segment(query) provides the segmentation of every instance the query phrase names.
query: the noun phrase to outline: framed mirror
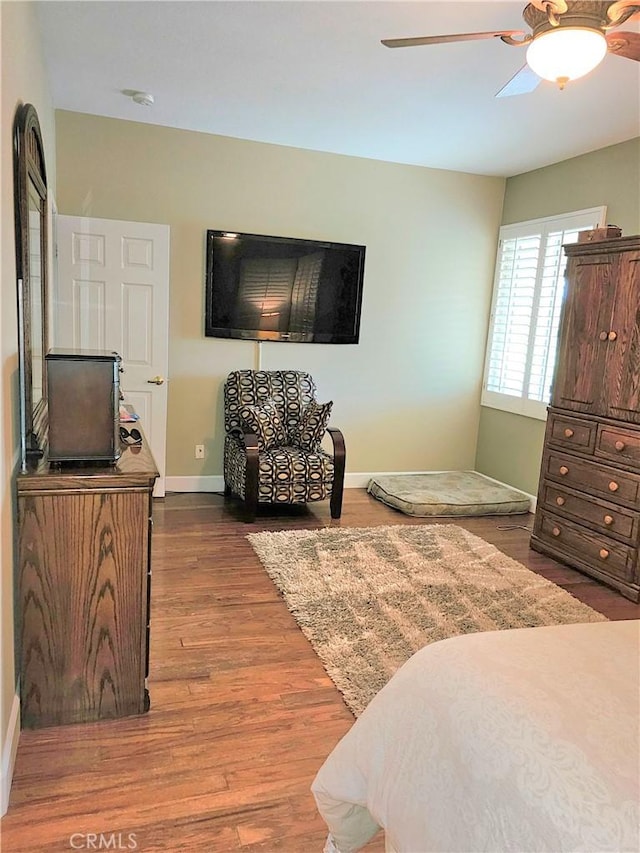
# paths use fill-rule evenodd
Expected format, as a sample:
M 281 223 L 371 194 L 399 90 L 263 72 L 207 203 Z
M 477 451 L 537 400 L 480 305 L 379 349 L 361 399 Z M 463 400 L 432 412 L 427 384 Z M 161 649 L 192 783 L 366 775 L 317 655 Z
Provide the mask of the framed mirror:
M 43 144 L 37 113 L 30 103 L 17 108 L 14 129 L 14 190 L 16 229 L 16 259 L 18 298 L 21 457 L 23 471 L 30 461 L 42 457 L 46 434 L 46 377 L 44 357 L 47 351 L 47 336 L 48 274 L 47 265 L 48 249 L 47 184 Z

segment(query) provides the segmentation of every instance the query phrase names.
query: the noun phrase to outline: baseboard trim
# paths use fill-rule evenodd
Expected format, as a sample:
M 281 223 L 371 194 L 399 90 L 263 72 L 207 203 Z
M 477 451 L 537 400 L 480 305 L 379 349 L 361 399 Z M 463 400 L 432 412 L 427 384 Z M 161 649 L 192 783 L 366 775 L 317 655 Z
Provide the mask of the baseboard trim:
M 18 692 L 13 699 L 5 741 L 2 749 L 0 791 L 0 816 L 4 815 L 8 810 L 11 786 L 20 733 L 20 702 Z
M 222 475 L 205 475 L 199 476 L 167 476 L 165 479 L 165 491 L 167 492 L 223 492 L 224 488 L 224 479 Z
M 205 476 L 176 476 L 166 477 L 166 492 L 197 492 L 222 493 L 224 489 L 224 479 L 222 475 L 209 475 Z M 367 487 L 369 480 L 374 477 L 406 474 L 437 473 L 433 471 L 428 472 L 422 471 L 403 471 L 401 472 L 384 472 L 360 473 L 356 472 L 345 474 L 344 488 L 348 489 L 355 488 L 363 489 Z M 530 511 L 535 513 L 536 503 L 536 497 L 525 492 L 530 501 Z M 516 488 L 486 475 L 481 475 L 501 485 L 511 488 Z
M 222 475 L 201 476 L 166 476 L 166 492 L 224 492 L 224 479 Z M 400 474 L 425 473 L 423 472 L 405 472 L 345 473 L 344 488 L 365 488 L 372 477 L 377 476 L 386 476 L 394 474 Z

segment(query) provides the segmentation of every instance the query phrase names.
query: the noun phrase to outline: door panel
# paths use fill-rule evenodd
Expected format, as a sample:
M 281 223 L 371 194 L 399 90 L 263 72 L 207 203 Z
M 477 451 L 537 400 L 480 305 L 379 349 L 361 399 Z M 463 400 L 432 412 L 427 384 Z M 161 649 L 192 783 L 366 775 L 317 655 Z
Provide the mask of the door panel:
M 70 315 L 64 323 L 72 322 L 71 337 L 77 344 L 78 348 L 106 350 L 105 338 L 106 338 L 104 307 L 106 302 L 105 291 L 106 281 L 86 281 L 78 279 L 72 282 L 71 306 Z
M 127 394 L 127 402 L 132 405 L 136 413 L 140 415 L 140 419 L 146 436 L 151 446 L 153 435 L 154 426 L 152 416 L 153 407 L 152 392 L 147 392 L 129 391 Z
M 607 390 L 607 406 L 603 414 L 612 417 L 640 424 L 640 252 L 628 252 L 619 254 L 616 260 L 612 277 L 615 285 L 604 376 L 604 386 Z
M 558 367 L 553 386 L 552 405 L 585 413 L 597 414 L 602 405 L 602 384 L 607 343 L 606 337 L 610 324 L 612 283 L 611 278 L 611 258 L 609 255 L 569 259 L 568 280 L 572 282 L 571 289 L 567 294 L 561 323 L 560 348 L 558 359 Z
M 151 367 L 153 360 L 153 351 L 152 328 L 148 320 L 153 317 L 153 303 L 154 297 L 153 288 L 148 285 L 138 285 L 125 282 L 122 288 L 122 357 L 130 364 Z
M 65 216 L 57 216 L 58 272 L 54 296 L 54 346 L 61 347 L 114 350 L 122 356 L 121 386 L 126 402 L 132 405 L 139 415 L 160 473 L 154 492 L 155 497 L 164 494 L 166 435 L 168 360 L 169 227 L 165 225 Z M 157 376 L 162 378 L 162 384 L 152 382 Z

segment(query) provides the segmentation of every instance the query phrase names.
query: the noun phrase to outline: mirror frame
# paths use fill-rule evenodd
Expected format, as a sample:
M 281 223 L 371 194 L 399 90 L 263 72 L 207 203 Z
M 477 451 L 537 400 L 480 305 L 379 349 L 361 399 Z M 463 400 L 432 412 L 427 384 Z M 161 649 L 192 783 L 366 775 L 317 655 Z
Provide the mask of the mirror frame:
M 48 347 L 48 194 L 43 142 L 37 112 L 31 103 L 18 106 L 14 124 L 14 191 L 16 250 L 16 266 L 18 297 L 18 349 L 19 353 L 21 466 L 24 471 L 30 461 L 35 461 L 43 455 L 46 436 L 47 389 L 44 357 Z M 38 200 L 40 216 L 39 229 L 39 271 L 34 268 L 33 258 L 38 257 L 30 243 L 30 198 Z M 39 399 L 34 400 L 34 354 L 39 354 L 36 368 L 42 393 Z M 33 337 L 39 330 L 41 338 L 36 342 Z

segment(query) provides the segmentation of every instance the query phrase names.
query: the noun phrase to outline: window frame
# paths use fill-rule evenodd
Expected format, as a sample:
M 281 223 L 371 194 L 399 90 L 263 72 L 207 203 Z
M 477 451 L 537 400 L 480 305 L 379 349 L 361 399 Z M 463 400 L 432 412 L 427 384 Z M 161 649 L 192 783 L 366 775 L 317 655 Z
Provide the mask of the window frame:
M 503 242 L 507 239 L 521 238 L 540 236 L 541 244 L 536 271 L 536 279 L 533 298 L 534 309 L 529 330 L 535 328 L 538 315 L 538 304 L 542 282 L 540 259 L 544 259 L 547 238 L 550 232 L 573 230 L 589 230 L 605 227 L 607 208 L 603 205 L 553 216 L 545 217 L 501 226 L 497 246 L 490 313 L 485 352 L 481 399 L 481 406 L 500 410 L 546 421 L 549 402 L 534 400 L 526 396 L 524 387 L 521 397 L 487 389 L 490 361 L 496 316 L 496 306 L 499 294 L 500 272 Z M 531 363 L 533 350 L 531 334 L 527 349 L 527 366 Z

